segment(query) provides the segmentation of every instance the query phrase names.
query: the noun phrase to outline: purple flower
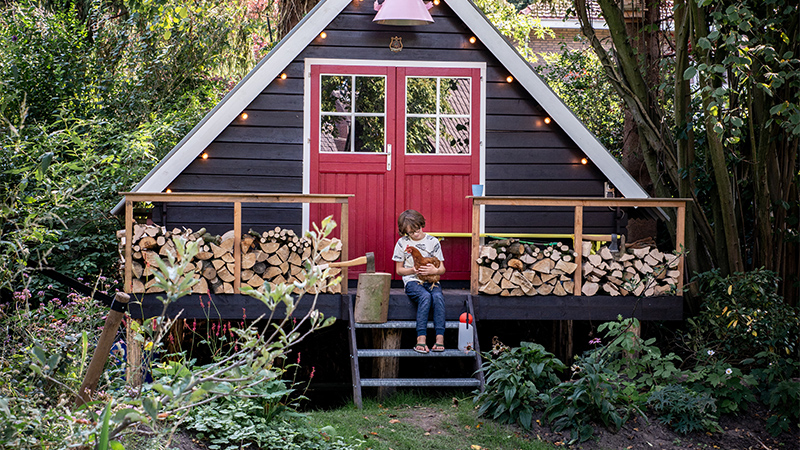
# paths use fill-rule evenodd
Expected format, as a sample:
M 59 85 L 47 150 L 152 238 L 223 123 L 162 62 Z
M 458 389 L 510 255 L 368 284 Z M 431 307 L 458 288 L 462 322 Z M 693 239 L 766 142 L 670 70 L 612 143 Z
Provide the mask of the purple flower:
M 11 40 L 13 41 L 11 42 L 15 42 L 17 41 L 17 37 L 16 35 L 12 35 Z
M 601 339 L 599 338 L 593 338 L 595 339 L 591 339 L 589 342 L 590 345 L 597 345 L 601 344 Z

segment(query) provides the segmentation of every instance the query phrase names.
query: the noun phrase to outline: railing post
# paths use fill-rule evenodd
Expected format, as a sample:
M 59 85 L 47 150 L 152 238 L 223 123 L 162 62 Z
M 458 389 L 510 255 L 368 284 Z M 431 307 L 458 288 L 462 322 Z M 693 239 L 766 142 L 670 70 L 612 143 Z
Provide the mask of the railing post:
M 242 240 L 241 227 L 242 213 L 240 200 L 239 201 L 234 202 L 234 262 L 234 293 L 240 293 L 241 281 L 241 261 L 242 251 L 241 244 Z
M 582 288 L 582 267 L 583 229 L 583 205 L 576 205 L 574 215 L 574 242 L 573 246 L 576 253 L 575 262 L 577 266 L 574 273 L 574 288 L 573 295 L 580 296 Z
M 132 250 L 133 228 L 133 214 L 132 201 L 126 198 L 125 205 L 125 228 L 126 232 L 125 239 L 125 262 L 124 281 L 123 292 L 132 293 Z
M 348 243 L 349 225 L 349 206 L 348 199 L 345 198 L 341 205 L 341 213 L 340 222 L 342 251 L 341 252 L 341 261 L 348 261 L 349 259 Z M 348 267 L 341 267 L 341 274 L 342 278 L 341 285 L 341 294 L 346 295 L 348 291 Z
M 470 289 L 471 295 L 477 296 L 479 288 L 479 269 L 477 261 L 479 256 L 480 212 L 480 205 L 476 202 L 476 198 L 472 198 L 472 214 L 471 237 L 471 250 L 470 273 Z
M 680 295 L 682 295 L 684 275 L 685 230 L 686 210 L 686 205 L 685 203 L 677 208 L 676 250 L 679 256 L 678 263 L 678 268 L 679 274 L 677 282 L 677 290 Z

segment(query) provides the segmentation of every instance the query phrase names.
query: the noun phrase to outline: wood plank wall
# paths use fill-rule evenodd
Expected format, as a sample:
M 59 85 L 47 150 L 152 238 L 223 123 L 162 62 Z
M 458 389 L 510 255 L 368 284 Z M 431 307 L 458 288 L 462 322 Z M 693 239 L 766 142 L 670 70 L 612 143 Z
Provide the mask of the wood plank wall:
M 195 160 L 170 186 L 175 191 L 300 193 L 302 189 L 303 81 L 305 58 L 331 58 L 398 61 L 417 60 L 487 62 L 486 176 L 486 195 L 571 196 L 602 196 L 605 177 L 591 165 L 581 166 L 582 152 L 554 122 L 544 124 L 545 112 L 518 83 L 507 83 L 508 72 L 481 43 L 470 44 L 468 38 L 473 35 L 443 2 L 431 10 L 435 24 L 419 27 L 390 27 L 371 23 L 375 13 L 370 0 L 355 0 L 326 28 L 327 38 L 317 37 L 285 70 L 287 80 L 275 79 L 246 109 L 247 120 L 239 116 L 206 150 L 210 158 Z M 572 209 L 487 207 L 486 230 L 490 232 L 572 233 Z M 168 206 L 165 222 L 159 208 L 154 219 L 169 226 L 206 227 L 212 232 L 226 231 L 233 213 L 230 207 L 198 208 L 184 204 Z M 281 226 L 300 231 L 301 215 L 300 205 L 280 205 L 249 207 L 243 206 L 243 230 L 254 228 L 260 230 Z M 586 210 L 584 234 L 606 234 L 614 231 L 614 212 L 606 210 Z M 389 50 L 389 42 L 393 36 L 402 36 L 404 49 L 396 53 Z

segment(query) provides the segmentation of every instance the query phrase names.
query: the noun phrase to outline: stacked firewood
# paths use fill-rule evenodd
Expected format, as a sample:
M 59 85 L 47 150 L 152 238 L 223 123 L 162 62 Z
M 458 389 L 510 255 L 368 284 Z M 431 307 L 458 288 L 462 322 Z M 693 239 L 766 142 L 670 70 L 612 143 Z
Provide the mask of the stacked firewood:
M 511 296 L 555 295 L 561 296 L 574 295 L 574 274 L 577 268 L 576 253 L 565 244 L 557 243 L 541 246 L 521 242 L 516 239 L 494 240 L 481 247 L 477 262 L 479 266 L 479 292 L 490 295 Z M 677 255 L 663 253 L 648 243 L 622 244 L 623 251 L 612 252 L 608 245 L 601 246 L 598 251 L 592 253 L 592 243 L 584 240 L 582 250 L 583 257 L 581 294 L 586 296 L 599 295 L 617 296 L 621 295 L 654 296 L 668 293 L 676 286 L 679 273 L 677 269 L 678 259 Z
M 573 274 L 577 267 L 575 261 L 575 253 L 565 245 L 559 243 L 541 247 L 514 239 L 503 239 L 490 242 L 480 248 L 478 261 L 479 267 L 479 292 L 491 295 L 511 296 L 556 295 L 562 296 L 571 295 L 574 289 Z
M 625 251 L 613 252 L 605 244 L 595 254 L 590 254 L 592 244 L 584 241 L 583 246 L 584 261 L 582 268 L 583 275 L 582 294 L 588 296 L 597 294 L 614 296 L 627 295 L 650 297 L 667 294 L 675 290 L 680 273 L 678 269 L 679 255 L 660 252 L 651 238 L 624 245 Z
M 131 266 L 132 274 L 132 293 L 152 293 L 161 291 L 155 284 L 153 273 L 157 269 L 156 258 L 166 259 L 168 254 L 176 255 L 173 237 L 180 236 L 189 241 L 198 241 L 199 251 L 189 265 L 189 269 L 194 271 L 193 277 L 200 281 L 193 286 L 193 293 L 233 294 L 235 277 L 234 234 L 232 230 L 220 236 L 210 234 L 204 229 L 194 232 L 190 229 L 178 229 L 168 230 L 164 227 L 135 224 L 133 229 Z M 277 228 L 259 234 L 252 230 L 241 237 L 241 286 L 247 285 L 262 290 L 265 281 L 272 285 L 305 281 L 304 263 L 315 254 L 311 239 L 297 236 L 293 230 Z M 318 264 L 336 261 L 341 255 L 341 242 L 335 238 L 319 240 Z M 338 284 L 330 286 L 320 281 L 317 286 L 311 286 L 306 289 L 309 293 L 339 293 L 341 288 Z M 125 229 L 116 232 L 120 239 L 121 273 L 124 274 Z M 331 278 L 336 277 L 341 269 L 330 269 Z

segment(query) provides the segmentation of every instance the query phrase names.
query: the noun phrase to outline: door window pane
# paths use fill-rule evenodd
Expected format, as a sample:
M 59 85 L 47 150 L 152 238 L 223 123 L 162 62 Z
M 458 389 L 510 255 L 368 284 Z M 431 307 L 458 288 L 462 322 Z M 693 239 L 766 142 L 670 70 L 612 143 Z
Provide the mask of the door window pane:
M 406 142 L 406 153 L 421 154 L 432 154 L 436 153 L 436 120 L 431 118 L 411 117 L 407 119 Z
M 386 137 L 386 121 L 385 117 L 386 105 L 386 78 L 381 76 L 337 75 L 321 75 L 320 84 L 320 140 L 319 147 L 321 152 L 384 152 Z
M 373 113 L 383 113 L 385 109 L 385 99 L 386 83 L 384 77 L 368 77 L 356 76 L 356 94 L 355 98 L 356 112 Z
M 442 78 L 440 82 L 440 104 L 442 105 L 443 113 L 450 114 L 465 115 L 469 115 L 470 111 L 470 102 L 471 98 L 470 91 L 470 80 L 467 78 Z
M 465 118 L 460 118 L 446 117 L 441 119 L 442 128 L 439 137 L 439 153 L 446 154 L 470 154 L 469 143 L 469 119 Z
M 433 77 L 407 77 L 406 82 L 406 154 L 470 154 L 471 78 Z
M 407 83 L 407 89 L 406 93 L 408 113 L 413 114 L 436 114 L 436 78 L 429 78 L 409 77 Z

